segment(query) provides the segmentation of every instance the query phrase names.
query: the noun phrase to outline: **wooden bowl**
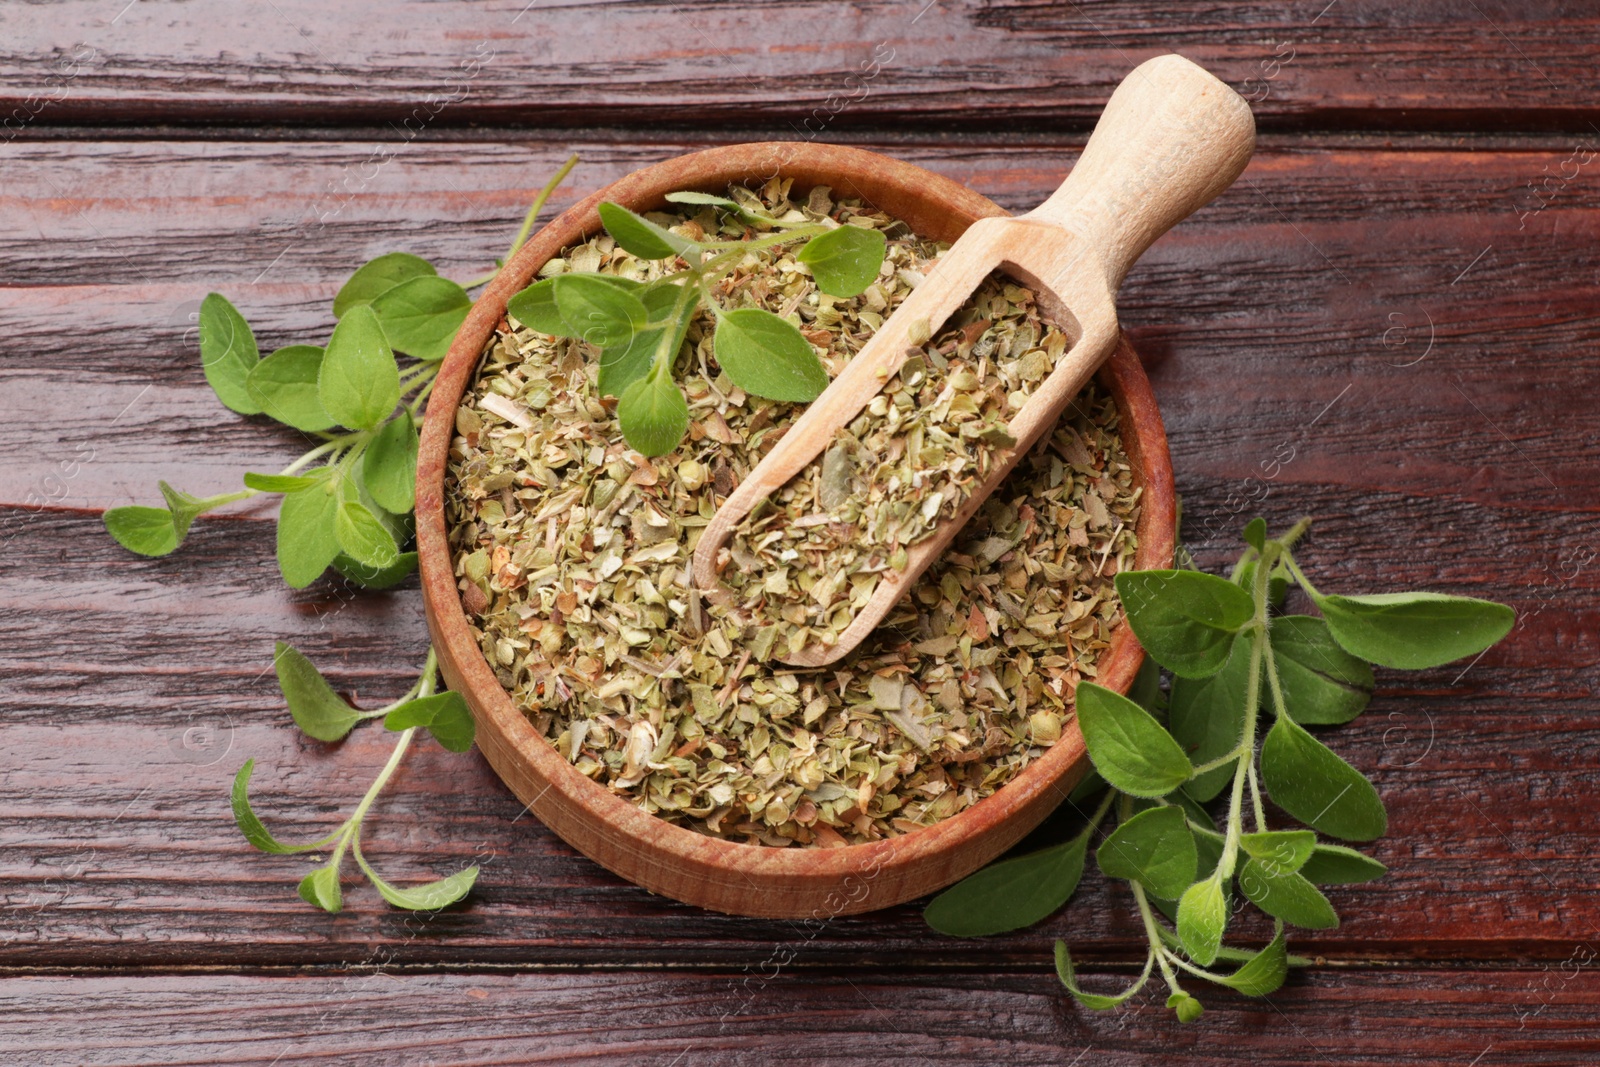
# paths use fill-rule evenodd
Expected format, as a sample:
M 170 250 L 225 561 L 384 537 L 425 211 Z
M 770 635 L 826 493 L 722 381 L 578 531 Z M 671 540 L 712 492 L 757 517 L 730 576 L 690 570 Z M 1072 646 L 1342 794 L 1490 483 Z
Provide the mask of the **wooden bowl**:
M 537 733 L 494 676 L 472 635 L 459 595 L 444 510 L 445 471 L 455 412 L 512 295 L 531 283 L 540 267 L 561 249 L 601 229 L 596 206 L 605 199 L 642 211 L 662 208 L 668 192 L 687 189 L 723 194 L 730 182 L 758 185 L 775 175 L 793 178 L 796 191 L 824 184 L 902 218 L 919 234 L 952 242 L 974 219 L 1006 213 L 990 200 L 944 177 L 876 153 L 830 145 L 776 142 L 725 146 L 674 158 L 633 173 L 580 201 L 529 239 L 475 303 L 439 372 L 422 433 L 416 505 L 418 551 L 427 619 L 444 677 L 466 699 L 477 720 L 477 744 L 497 773 L 544 824 L 595 862 L 651 891 L 720 912 L 751 916 L 823 919 L 891 906 L 943 888 L 988 863 L 1022 838 L 1065 798 L 1090 766 L 1077 725 L 999 791 L 953 817 L 895 838 L 831 849 L 753 846 L 703 835 L 652 816 L 581 774 Z M 1119 407 L 1123 440 L 1143 493 L 1136 563 L 1141 568 L 1166 567 L 1172 560 L 1175 529 L 1174 488 L 1162 422 L 1146 377 L 1126 338 L 1098 376 Z M 1126 624 L 1121 624 L 1100 664 L 1099 683 L 1122 692 L 1130 687 L 1144 654 Z

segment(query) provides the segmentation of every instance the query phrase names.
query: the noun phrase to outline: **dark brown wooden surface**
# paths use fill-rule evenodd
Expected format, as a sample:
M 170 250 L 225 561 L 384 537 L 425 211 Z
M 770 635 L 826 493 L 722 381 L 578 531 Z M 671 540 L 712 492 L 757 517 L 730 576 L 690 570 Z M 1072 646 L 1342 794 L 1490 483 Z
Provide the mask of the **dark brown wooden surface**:
M 1590 1063 L 1600 1056 L 1600 724 L 1597 720 L 1600 388 L 1600 201 L 1592 98 L 1595 16 L 1574 4 L 1267 5 L 968 3 L 891 4 L 600 4 L 402 4 L 378 16 L 355 4 L 109 3 L 0 8 L 0 247 L 0 1000 L 0 1052 L 27 1064 L 354 1062 L 839 1063 Z M 354 881 L 339 917 L 313 912 L 292 892 L 303 862 L 249 851 L 231 825 L 225 788 L 244 758 L 255 757 L 258 810 L 286 837 L 325 833 L 360 796 L 388 749 L 375 729 L 325 747 L 292 729 L 268 667 L 274 639 L 290 640 L 366 703 L 400 693 L 426 650 L 417 589 L 358 595 L 330 581 L 294 594 L 276 576 L 270 507 L 245 505 L 200 522 L 177 556 L 145 561 L 116 548 L 99 525 L 105 507 L 156 502 L 155 479 L 210 493 L 299 453 L 297 434 L 223 411 L 201 378 L 192 328 L 200 297 L 217 289 L 245 311 L 265 347 L 326 337 L 332 291 L 364 257 L 399 248 L 428 256 L 457 279 L 480 273 L 503 251 L 530 194 L 571 150 L 584 160 L 551 211 L 639 166 L 710 143 L 790 135 L 824 107 L 824 137 L 879 148 L 962 181 L 1015 210 L 1032 206 L 1058 184 L 1111 85 L 1138 59 L 1173 48 L 1207 63 L 1257 100 L 1267 137 L 1240 185 L 1149 251 L 1122 291 L 1122 320 L 1147 362 L 1166 420 L 1190 538 L 1207 564 L 1222 564 L 1244 517 L 1318 517 L 1303 560 L 1334 589 L 1428 587 L 1507 600 L 1523 614 L 1513 637 L 1474 664 L 1411 675 L 1383 671 L 1372 710 L 1328 740 L 1376 781 L 1392 813 L 1382 882 L 1333 891 L 1344 926 L 1294 942 L 1324 959 L 1264 1004 L 1208 991 L 1203 1022 L 1179 1028 L 1152 993 L 1123 1016 L 1079 1010 L 1049 975 L 1050 940 L 1069 937 L 1099 988 L 1125 978 L 1141 943 L 1129 902 L 1090 875 L 1069 909 L 1032 931 L 972 943 L 932 935 L 911 906 L 822 927 L 719 917 L 651 896 L 606 874 L 538 826 L 480 760 L 422 745 L 372 816 L 369 855 L 399 882 L 482 863 L 469 905 L 423 919 L 392 910 Z M 824 101 L 884 41 L 896 55 L 836 117 Z M 435 116 L 424 99 L 452 96 L 479 41 L 495 52 Z M 1267 82 L 1261 66 L 1286 41 L 1296 55 Z

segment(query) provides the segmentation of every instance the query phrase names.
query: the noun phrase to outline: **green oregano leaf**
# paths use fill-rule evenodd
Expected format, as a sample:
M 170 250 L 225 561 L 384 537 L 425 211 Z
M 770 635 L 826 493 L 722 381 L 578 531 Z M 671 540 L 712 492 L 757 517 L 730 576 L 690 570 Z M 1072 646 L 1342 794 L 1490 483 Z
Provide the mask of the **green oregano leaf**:
M 339 913 L 342 909 L 342 896 L 338 869 L 337 865 L 332 864 L 315 868 L 299 882 L 298 891 L 302 899 L 330 913 Z
M 1285 936 L 1281 922 L 1275 924 L 1275 932 L 1272 941 L 1243 965 L 1231 974 L 1214 979 L 1220 984 L 1233 989 L 1247 996 L 1264 997 L 1279 989 L 1287 978 L 1288 970 L 1288 956 Z
M 1148 653 L 1163 666 L 1182 677 L 1200 678 L 1216 673 L 1227 660 L 1234 635 L 1253 617 L 1255 610 L 1251 594 L 1225 579 L 1191 570 L 1150 570 L 1119 573 L 1114 580 L 1130 626 Z
M 1347 840 L 1365 841 L 1380 838 L 1387 828 L 1386 811 L 1375 789 L 1363 775 L 1292 721 L 1279 716 L 1262 744 L 1259 762 L 1262 779 L 1273 801 L 1296 819 L 1328 835 Z
M 192 522 L 205 508 L 205 502 L 185 492 L 175 489 L 164 481 L 158 481 L 158 487 L 168 505 L 168 510 L 172 517 L 172 524 L 179 544 L 185 539 Z
M 366 505 L 358 501 L 343 500 L 335 513 L 334 532 L 339 548 L 359 562 L 378 568 L 389 568 L 398 561 L 399 549 L 394 536 Z
M 479 873 L 478 866 L 472 866 L 443 879 L 407 888 L 395 887 L 383 879 L 369 866 L 363 863 L 363 870 L 386 901 L 399 908 L 416 911 L 434 911 L 453 904 L 465 897 L 471 890 Z
M 1029 926 L 1053 914 L 1071 897 L 1081 879 L 1089 837 L 1087 831 L 1066 842 L 989 865 L 936 896 L 924 911 L 924 919 L 935 929 L 950 936 L 965 937 L 987 936 Z
M 1350 653 L 1374 664 L 1401 669 L 1425 669 L 1479 654 L 1505 637 L 1515 623 L 1515 612 L 1506 605 L 1479 599 L 1431 593 L 1395 593 L 1358 596 L 1322 596 L 1315 599 L 1335 640 Z
M 664 325 L 649 327 L 631 335 L 626 343 L 605 349 L 601 352 L 597 389 L 601 396 L 619 396 L 631 385 L 645 376 L 651 368 L 656 351 L 669 327 Z
M 509 315 L 523 326 L 545 334 L 559 337 L 576 336 L 555 305 L 554 288 L 555 278 L 541 280 L 509 298 L 507 309 Z
M 1301 724 L 1343 724 L 1356 718 L 1369 702 L 1375 682 L 1371 668 L 1366 662 L 1348 653 L 1335 642 L 1324 620 L 1308 616 L 1285 616 L 1272 620 L 1269 637 L 1289 716 Z
M 1202 1016 L 1204 1011 L 1203 1004 L 1196 998 L 1186 992 L 1180 990 L 1172 993 L 1166 1001 L 1166 1006 L 1173 1009 L 1177 1018 L 1180 1023 L 1188 1023 L 1196 1021 Z
M 1251 642 L 1247 635 L 1233 637 L 1231 651 L 1221 670 L 1202 679 L 1174 677 L 1172 681 L 1168 724 L 1171 733 L 1196 765 L 1220 758 L 1238 747 L 1243 733 L 1248 689 Z M 1202 802 L 1212 800 L 1233 778 L 1234 763 L 1230 762 L 1194 777 L 1182 788 L 1190 797 Z
M 887 241 L 885 235 L 877 230 L 846 224 L 830 230 L 810 240 L 796 255 L 796 259 L 808 265 L 819 289 L 823 292 L 839 298 L 849 298 L 859 295 L 877 278 L 885 256 Z
M 332 309 L 336 318 L 342 318 L 350 308 L 367 305 L 384 292 L 412 278 L 436 275 L 436 270 L 427 260 L 401 251 L 380 255 L 359 268 L 341 288 L 334 299 Z
M 1264 551 L 1266 535 L 1266 524 L 1264 518 L 1256 517 L 1248 522 L 1244 528 L 1242 537 L 1244 541 L 1259 552 Z
M 409 412 L 403 409 L 374 435 L 362 457 L 363 484 L 379 506 L 392 513 L 402 514 L 413 510 L 419 440 L 417 429 Z
M 296 589 L 307 587 L 323 573 L 340 552 L 335 530 L 335 522 L 340 500 L 326 479 L 311 486 L 286 493 L 281 503 L 277 528 L 277 558 L 285 583 Z
M 202 301 L 198 321 L 200 350 L 205 377 L 222 403 L 233 411 L 247 415 L 259 414 L 261 409 L 248 391 L 247 382 L 250 371 L 259 363 L 259 351 L 252 331 L 245 319 L 226 298 L 216 293 L 210 293 Z
M 465 752 L 472 746 L 475 733 L 474 721 L 464 699 L 459 693 L 449 691 L 407 701 L 389 712 L 384 719 L 385 728 L 394 732 L 420 726 L 425 727 L 443 747 L 454 752 Z
M 1381 877 L 1387 872 L 1387 867 L 1382 863 L 1346 846 L 1318 844 L 1298 873 L 1312 883 L 1320 885 L 1333 884 L 1349 884 L 1369 882 Z
M 456 335 L 471 309 L 472 301 L 465 290 L 455 282 L 433 275 L 412 278 L 397 285 L 373 299 L 371 305 L 392 348 L 426 362 L 436 362 L 445 358 Z
M 1208 966 L 1216 959 L 1227 923 L 1228 907 L 1221 885 L 1214 876 L 1189 886 L 1179 899 L 1177 915 L 1177 932 L 1186 952 L 1199 966 Z
M 1108 1010 L 1119 1006 L 1141 989 L 1145 980 L 1144 975 L 1121 994 L 1110 996 L 1085 992 L 1078 986 L 1069 951 L 1064 941 L 1056 940 L 1054 947 L 1054 953 L 1057 975 L 1062 984 L 1078 1003 L 1093 1010 Z M 1150 972 L 1147 965 L 1145 976 Z
M 628 252 L 642 259 L 651 260 L 671 259 L 690 252 L 697 247 L 695 243 L 679 236 L 618 204 L 604 201 L 598 209 L 601 220 L 608 233 Z
M 736 385 L 747 393 L 779 401 L 810 402 L 828 387 L 830 379 L 811 345 L 794 325 L 773 313 L 760 308 L 742 308 L 719 315 L 714 335 L 714 350 L 718 363 Z
M 253 772 L 254 758 L 247 760 L 237 773 L 232 786 L 231 805 L 237 826 L 249 843 L 260 851 L 275 854 L 290 854 L 314 850 L 323 846 L 326 842 L 317 842 L 301 845 L 292 845 L 278 841 L 267 829 L 253 811 L 248 798 L 248 787 Z
M 1299 870 L 1312 855 L 1316 845 L 1315 833 L 1304 830 L 1268 831 L 1242 834 L 1240 844 L 1245 853 L 1270 871 L 1287 873 Z
M 307 657 L 285 642 L 280 641 L 275 644 L 274 664 L 279 684 L 295 723 L 306 734 L 318 740 L 329 742 L 340 740 L 360 721 L 361 716 L 337 694 Z
M 1094 768 L 1114 787 L 1135 796 L 1159 798 L 1191 778 L 1193 767 L 1180 746 L 1152 716 L 1127 698 L 1093 683 L 1083 682 L 1078 686 L 1076 699 L 1079 725 Z
M 1158 898 L 1176 898 L 1196 879 L 1197 855 L 1194 839 L 1188 828 L 1184 810 L 1178 807 L 1154 807 L 1137 814 L 1120 824 L 1097 849 L 1097 861 L 1102 872 L 1108 877 L 1138 882 Z
M 417 552 L 402 552 L 393 565 L 386 567 L 376 567 L 362 563 L 342 553 L 336 556 L 331 565 L 347 579 L 362 588 L 375 591 L 389 589 L 398 585 L 417 570 Z
M 103 522 L 109 534 L 123 547 L 140 555 L 151 557 L 166 556 L 177 548 L 180 541 L 174 526 L 172 513 L 166 509 L 144 506 L 126 506 L 110 509 L 104 513 Z
M 277 349 L 254 366 L 247 375 L 246 388 L 261 412 L 281 423 L 308 432 L 322 432 L 334 426 L 335 422 L 322 408 L 318 393 L 318 380 L 325 349 L 311 345 L 292 345 Z
M 354 429 L 372 429 L 389 416 L 400 398 L 399 371 L 391 348 L 376 315 L 370 307 L 358 306 L 349 310 L 335 328 L 327 346 L 319 372 L 318 395 L 323 408 L 338 424 Z
M 642 302 L 630 292 L 602 280 L 595 274 L 576 273 L 559 275 L 553 280 L 552 291 L 556 308 L 563 321 L 574 331 L 572 335 L 603 348 L 627 343 L 633 334 L 647 326 L 648 314 Z
M 628 386 L 618 401 L 617 416 L 620 428 L 629 445 L 645 455 L 653 457 L 667 454 L 675 449 L 687 431 L 689 420 L 687 403 L 680 388 L 667 373 L 652 373 Z
M 1240 869 L 1237 878 L 1241 893 L 1264 912 L 1285 922 L 1307 929 L 1332 929 L 1339 925 L 1338 917 L 1328 900 L 1312 883 L 1296 872 L 1277 870 L 1253 857 L 1246 860 Z

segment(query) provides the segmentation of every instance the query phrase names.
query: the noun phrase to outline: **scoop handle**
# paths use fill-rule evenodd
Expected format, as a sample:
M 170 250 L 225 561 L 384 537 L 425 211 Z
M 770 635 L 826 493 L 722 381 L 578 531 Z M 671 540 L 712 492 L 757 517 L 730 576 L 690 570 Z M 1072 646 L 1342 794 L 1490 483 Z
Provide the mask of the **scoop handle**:
M 1248 103 L 1214 75 L 1181 56 L 1170 54 L 1150 59 L 1134 69 L 1113 92 L 1079 160 L 1058 190 L 1026 217 L 1059 224 L 1083 238 L 1097 253 L 1106 272 L 1109 291 L 1115 294 L 1130 267 L 1160 235 L 1222 192 L 1241 174 L 1254 149 L 1255 125 Z

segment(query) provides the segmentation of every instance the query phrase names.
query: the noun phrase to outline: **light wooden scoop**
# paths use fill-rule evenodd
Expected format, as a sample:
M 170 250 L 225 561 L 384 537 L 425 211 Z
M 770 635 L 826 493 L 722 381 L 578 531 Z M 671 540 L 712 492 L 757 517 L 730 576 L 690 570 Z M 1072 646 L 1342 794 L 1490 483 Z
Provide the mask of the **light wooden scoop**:
M 928 536 L 910 547 L 904 571 L 885 570 L 872 597 L 830 646 L 814 640 L 784 661 L 797 666 L 821 666 L 847 655 L 879 623 L 1070 402 L 1115 347 L 1119 332 L 1114 297 L 1131 265 L 1164 232 L 1221 193 L 1241 174 L 1254 149 L 1254 120 L 1245 101 L 1214 76 L 1180 56 L 1169 54 L 1142 63 L 1115 89 L 1078 162 L 1060 188 L 1043 205 L 1020 217 L 983 218 L 973 223 L 840 374 L 718 509 L 698 543 L 693 563 L 694 583 L 707 592 L 718 589 L 717 556 L 741 520 L 759 503 L 815 461 L 915 351 L 913 325 L 921 338 L 937 334 L 947 317 L 959 309 L 992 270 L 1000 269 L 1034 289 L 1041 311 L 1069 336 L 1070 348 L 1008 424 L 1016 441 L 965 501 Z

